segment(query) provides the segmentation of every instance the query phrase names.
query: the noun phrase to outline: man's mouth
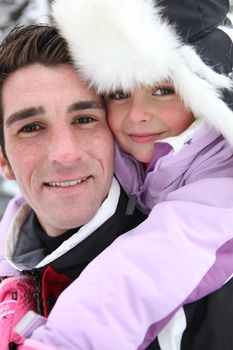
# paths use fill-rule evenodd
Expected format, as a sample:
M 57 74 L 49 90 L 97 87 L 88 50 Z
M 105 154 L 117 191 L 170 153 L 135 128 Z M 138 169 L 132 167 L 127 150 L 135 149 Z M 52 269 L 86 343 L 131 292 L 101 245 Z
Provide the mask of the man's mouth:
M 66 187 L 70 187 L 75 186 L 81 183 L 86 181 L 89 177 L 83 177 L 83 178 L 75 180 L 70 181 L 56 182 L 49 182 L 45 183 L 46 186 L 51 187 L 61 187 L 65 188 Z

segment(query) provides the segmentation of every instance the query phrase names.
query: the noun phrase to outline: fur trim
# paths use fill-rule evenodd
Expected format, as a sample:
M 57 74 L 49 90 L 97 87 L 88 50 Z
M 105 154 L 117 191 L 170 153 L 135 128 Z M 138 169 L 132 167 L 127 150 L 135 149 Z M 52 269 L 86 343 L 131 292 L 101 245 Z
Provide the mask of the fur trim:
M 67 40 L 76 65 L 86 80 L 96 87 L 98 92 L 105 93 L 121 88 L 125 90 L 131 90 L 140 85 L 149 85 L 170 79 L 187 107 L 193 112 L 196 118 L 202 118 L 224 134 L 233 145 L 233 113 L 221 99 L 219 89 L 232 89 L 232 81 L 227 77 L 217 73 L 203 62 L 193 47 L 182 43 L 174 28 L 162 17 L 162 9 L 152 0 L 68 0 L 55 0 L 52 9 L 53 16 L 62 34 Z

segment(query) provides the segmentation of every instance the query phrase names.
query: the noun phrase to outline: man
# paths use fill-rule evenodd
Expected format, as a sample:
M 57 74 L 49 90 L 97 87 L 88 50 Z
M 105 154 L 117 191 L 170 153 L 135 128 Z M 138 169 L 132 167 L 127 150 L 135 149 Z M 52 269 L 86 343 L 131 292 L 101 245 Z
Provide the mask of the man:
M 113 138 L 107 124 L 104 104 L 101 98 L 83 82 L 74 68 L 64 40 L 53 27 L 36 25 L 19 28 L 12 31 L 2 45 L 0 62 L 1 70 L 1 98 L 0 111 L 2 152 L 0 162 L 3 173 L 8 180 L 16 180 L 26 201 L 19 209 L 8 236 L 7 245 L 7 257 L 15 269 L 19 271 L 21 276 L 34 276 L 37 312 L 47 316 L 61 291 L 69 285 L 72 280 L 76 279 L 88 263 L 92 260 L 118 236 L 139 223 L 145 217 L 136 210 L 131 216 L 126 213 L 128 200 L 113 175 Z M 1 342 L 4 343 L 5 327 L 1 325 Z M 8 272 L 1 271 L 2 276 L 7 276 Z

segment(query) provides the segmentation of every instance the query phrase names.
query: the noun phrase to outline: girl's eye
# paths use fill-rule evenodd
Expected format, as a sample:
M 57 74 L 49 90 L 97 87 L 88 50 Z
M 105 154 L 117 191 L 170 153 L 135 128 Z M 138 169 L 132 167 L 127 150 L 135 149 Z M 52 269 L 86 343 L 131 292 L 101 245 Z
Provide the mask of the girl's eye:
M 165 96 L 175 94 L 175 91 L 173 87 L 158 87 L 153 90 L 153 95 L 158 96 Z
M 122 91 L 124 90 L 121 90 L 114 92 L 110 94 L 107 98 L 110 99 L 117 100 L 121 100 L 130 98 L 130 94 L 126 92 Z
M 42 127 L 37 124 L 31 123 L 33 124 L 30 124 L 26 125 L 19 130 L 19 132 L 24 133 L 31 133 L 39 131 L 41 128 Z

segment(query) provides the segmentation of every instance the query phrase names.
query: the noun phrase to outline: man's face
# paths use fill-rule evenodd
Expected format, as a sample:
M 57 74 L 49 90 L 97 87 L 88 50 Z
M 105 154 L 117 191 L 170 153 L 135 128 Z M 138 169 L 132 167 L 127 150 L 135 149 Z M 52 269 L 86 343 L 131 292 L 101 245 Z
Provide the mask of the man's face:
M 52 68 L 36 64 L 21 69 L 10 75 L 4 84 L 2 95 L 4 118 L 5 145 L 8 161 L 1 156 L 0 163 L 6 178 L 16 180 L 24 197 L 36 213 L 41 224 L 50 236 L 56 236 L 71 228 L 80 226 L 88 222 L 95 214 L 108 193 L 112 181 L 113 171 L 113 139 L 106 122 L 105 110 L 101 100 L 93 90 L 87 88 L 78 75 L 69 65 L 62 65 Z

